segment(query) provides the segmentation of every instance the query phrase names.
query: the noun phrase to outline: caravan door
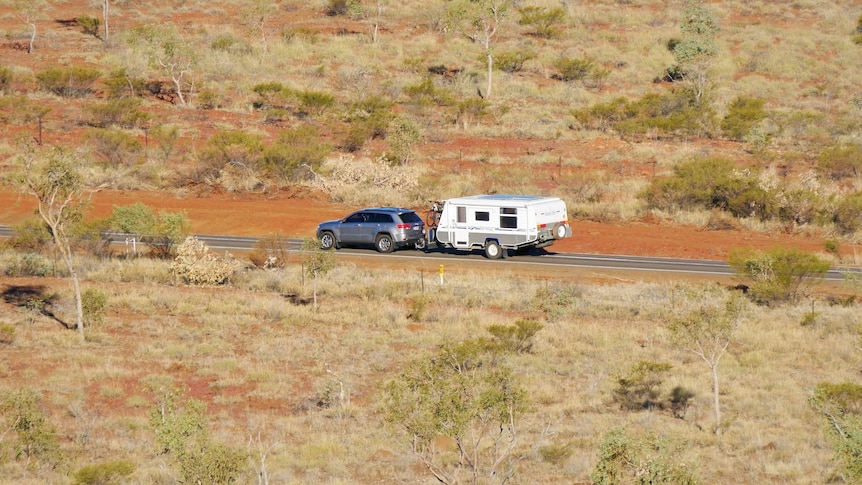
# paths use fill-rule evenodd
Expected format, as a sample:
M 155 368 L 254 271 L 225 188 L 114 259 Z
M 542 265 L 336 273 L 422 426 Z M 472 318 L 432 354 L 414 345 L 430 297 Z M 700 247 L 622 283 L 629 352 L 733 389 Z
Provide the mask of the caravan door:
M 449 213 L 451 218 L 450 222 L 450 226 L 452 229 L 452 245 L 456 248 L 470 248 L 469 235 L 470 231 L 467 222 L 467 206 L 455 206 Z

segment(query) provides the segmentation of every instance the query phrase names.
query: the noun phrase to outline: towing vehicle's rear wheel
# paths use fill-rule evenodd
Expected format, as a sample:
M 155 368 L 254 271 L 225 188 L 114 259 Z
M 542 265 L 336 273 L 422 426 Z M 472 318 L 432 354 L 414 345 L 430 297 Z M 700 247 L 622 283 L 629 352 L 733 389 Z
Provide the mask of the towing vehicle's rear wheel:
M 387 234 L 382 234 L 377 236 L 375 243 L 375 246 L 378 252 L 385 253 L 393 252 L 394 246 L 391 236 Z

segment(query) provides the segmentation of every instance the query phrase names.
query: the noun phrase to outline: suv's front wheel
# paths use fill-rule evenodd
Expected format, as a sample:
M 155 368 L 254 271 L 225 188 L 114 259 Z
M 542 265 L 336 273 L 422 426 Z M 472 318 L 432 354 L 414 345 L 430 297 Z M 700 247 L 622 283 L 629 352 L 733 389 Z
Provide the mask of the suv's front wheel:
M 394 246 L 391 236 L 387 234 L 381 234 L 376 237 L 375 246 L 378 252 L 385 253 L 393 252 Z
M 337 244 L 335 239 L 333 233 L 327 231 L 322 233 L 320 237 L 320 242 L 322 250 L 329 250 L 335 248 L 337 249 Z

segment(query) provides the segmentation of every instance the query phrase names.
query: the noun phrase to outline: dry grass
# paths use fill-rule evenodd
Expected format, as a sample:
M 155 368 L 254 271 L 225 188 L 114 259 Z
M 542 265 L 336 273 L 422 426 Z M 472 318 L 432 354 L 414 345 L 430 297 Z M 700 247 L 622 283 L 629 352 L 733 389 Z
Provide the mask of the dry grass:
M 109 311 L 102 323 L 89 329 L 86 344 L 45 316 L 29 323 L 26 315 L 7 303 L 5 320 L 15 325 L 18 337 L 0 356 L 3 390 L 32 386 L 44 394 L 43 404 L 57 426 L 68 468 L 26 471 L 14 460 L 1 465 L 4 484 L 36 479 L 42 483 L 65 483 L 65 471 L 110 457 L 130 459 L 138 466 L 128 483 L 171 483 L 161 466 L 166 457 L 154 454 L 153 436 L 145 418 L 155 402 L 150 390 L 171 381 L 209 404 L 207 413 L 215 437 L 257 453 L 270 449 L 266 464 L 271 480 L 282 483 L 370 483 L 382 480 L 433 483 L 412 458 L 407 447 L 381 423 L 378 385 L 397 374 L 410 359 L 431 354 L 438 344 L 483 336 L 490 323 L 510 323 L 519 318 L 538 318 L 544 323 L 533 353 L 509 358 L 533 405 L 517 422 L 525 451 L 538 442 L 541 428 L 550 423 L 555 434 L 549 443 L 570 444 L 571 454 L 555 465 L 532 454 L 520 465 L 516 483 L 584 482 L 595 464 L 597 446 L 608 429 L 651 430 L 687 443 L 684 461 L 694 464 L 703 482 L 738 483 L 821 483 L 833 474 L 832 454 L 823 437 L 821 418 L 806 404 L 812 388 L 821 381 L 852 381 L 862 360 L 859 349 L 860 313 L 857 306 L 836 307 L 819 300 L 778 308 L 753 307 L 720 366 L 726 432 L 718 439 L 712 434 L 709 368 L 696 357 L 672 346 L 663 324 L 675 302 L 667 284 L 628 283 L 606 284 L 538 278 L 489 277 L 481 271 L 450 268 L 441 287 L 435 275 L 412 270 L 377 270 L 344 263 L 319 281 L 319 311 L 285 296 L 310 294 L 310 284 L 295 263 L 278 272 L 253 270 L 236 279 L 235 287 L 205 288 L 166 286 L 155 275 L 168 273 L 168 262 L 136 260 L 86 264 L 85 285 L 98 287 L 108 295 Z M 622 412 L 611 399 L 616 377 L 643 359 L 673 364 L 661 391 L 680 385 L 695 392 L 694 405 L 682 420 L 660 411 Z M 423 295 L 431 299 L 423 318 L 410 319 L 411 301 Z M 57 289 L 67 300 L 65 280 L 25 280 Z M 811 324 L 801 325 L 806 313 L 817 313 Z M 342 384 L 347 399 L 332 398 Z M 5 278 L 4 287 L 22 283 Z M 38 364 L 21 367 L 22 358 Z M 317 407 L 324 398 L 330 407 Z

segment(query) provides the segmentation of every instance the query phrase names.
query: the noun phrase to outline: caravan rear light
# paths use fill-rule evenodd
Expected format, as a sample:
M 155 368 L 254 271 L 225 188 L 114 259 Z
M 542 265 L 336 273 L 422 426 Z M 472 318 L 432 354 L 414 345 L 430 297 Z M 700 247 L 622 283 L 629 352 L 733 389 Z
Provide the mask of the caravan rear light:
M 539 229 L 542 229 L 547 227 L 547 224 L 541 224 L 537 225 L 538 230 Z

